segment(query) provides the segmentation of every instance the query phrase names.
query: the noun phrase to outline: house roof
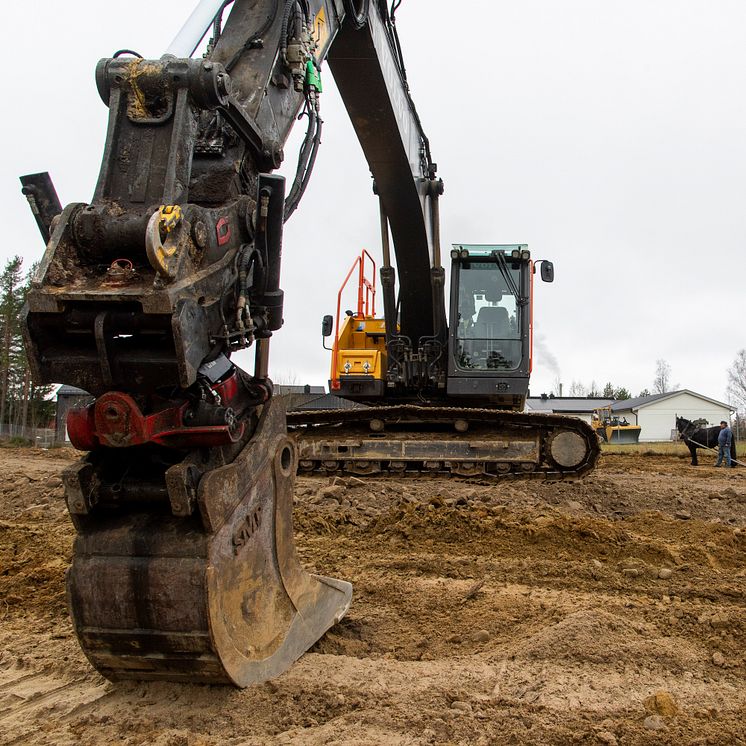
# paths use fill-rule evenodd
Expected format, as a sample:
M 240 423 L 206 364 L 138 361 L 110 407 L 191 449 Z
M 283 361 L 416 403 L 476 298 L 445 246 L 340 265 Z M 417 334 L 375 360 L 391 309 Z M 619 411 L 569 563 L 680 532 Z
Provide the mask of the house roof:
M 318 395 L 326 393 L 323 385 L 319 386 L 303 385 L 274 384 L 274 390 L 277 395 L 300 394 L 314 394 Z
M 612 405 L 612 411 L 636 409 L 657 401 L 667 398 L 675 392 L 668 392 L 670 393 L 656 394 L 643 397 L 637 397 L 616 401 Z
M 313 395 L 314 398 L 325 395 L 325 386 L 286 385 L 280 384 L 275 386 L 275 395 Z M 57 397 L 72 396 L 83 396 L 87 397 L 92 395 L 82 389 L 68 385 L 61 385 L 57 392 Z
M 73 386 L 67 385 L 61 385 L 57 392 L 57 397 L 64 396 L 83 396 L 87 397 L 92 395 L 88 392 L 82 389 Z
M 529 397 L 526 402 L 529 409 L 533 411 L 560 412 L 591 413 L 594 409 L 607 406 L 613 403 L 613 399 L 606 398 L 586 397 Z
M 342 398 L 332 394 L 325 394 L 318 397 L 291 407 L 291 411 L 300 411 L 338 409 L 359 409 L 366 408 L 366 406 L 356 402 Z
M 638 397 L 630 399 L 617 401 L 612 406 L 612 411 L 617 412 L 631 410 L 638 410 L 656 402 L 677 396 L 681 394 L 688 394 L 716 405 L 721 406 L 731 411 L 735 409 L 732 405 L 719 401 L 687 389 L 670 392 L 655 394 L 644 397 Z

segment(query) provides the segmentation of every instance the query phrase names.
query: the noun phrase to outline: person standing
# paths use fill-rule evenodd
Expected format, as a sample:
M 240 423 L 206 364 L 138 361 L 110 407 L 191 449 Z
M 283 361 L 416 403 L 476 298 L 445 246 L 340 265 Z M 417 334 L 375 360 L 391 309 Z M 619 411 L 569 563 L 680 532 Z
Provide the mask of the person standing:
M 732 431 L 725 420 L 720 422 L 720 431 L 718 434 L 718 457 L 715 466 L 720 467 L 724 457 L 725 457 L 726 467 L 731 467 L 731 455 Z

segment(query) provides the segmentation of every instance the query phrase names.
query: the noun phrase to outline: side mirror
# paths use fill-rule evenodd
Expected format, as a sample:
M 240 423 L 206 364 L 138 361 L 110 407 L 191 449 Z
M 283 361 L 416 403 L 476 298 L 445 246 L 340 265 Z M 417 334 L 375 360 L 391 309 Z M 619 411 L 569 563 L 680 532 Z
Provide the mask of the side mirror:
M 554 281 L 554 267 L 552 262 L 544 259 L 541 263 L 541 277 L 542 281 L 550 283 Z
M 322 320 L 322 336 L 325 338 L 331 336 L 333 330 L 334 324 L 334 320 L 332 315 L 325 315 Z
M 332 348 L 328 348 L 324 340 L 332 335 L 334 324 L 334 319 L 332 315 L 325 315 L 322 320 L 322 346 L 325 350 L 332 351 Z

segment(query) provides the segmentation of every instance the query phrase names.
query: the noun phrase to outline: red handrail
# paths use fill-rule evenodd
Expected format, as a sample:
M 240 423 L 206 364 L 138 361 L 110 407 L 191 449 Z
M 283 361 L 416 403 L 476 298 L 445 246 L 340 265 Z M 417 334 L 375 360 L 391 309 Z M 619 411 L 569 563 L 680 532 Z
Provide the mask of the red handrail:
M 529 325 L 529 339 L 530 343 L 529 348 L 529 376 L 532 372 L 533 366 L 533 341 L 534 327 L 533 323 L 534 307 L 534 276 L 535 266 L 533 261 L 529 261 L 530 288 L 530 302 Z
M 331 390 L 339 390 L 340 386 L 339 376 L 337 372 L 338 366 L 338 347 L 340 327 L 341 305 L 342 295 L 354 271 L 358 267 L 358 289 L 357 312 L 354 314 L 355 318 L 363 318 L 367 316 L 375 316 L 376 274 L 376 265 L 375 261 L 367 250 L 363 249 L 360 255 L 355 260 L 340 288 L 338 295 L 335 330 L 335 338 L 333 346 L 331 373 Z M 366 256 L 372 266 L 372 281 L 366 277 Z

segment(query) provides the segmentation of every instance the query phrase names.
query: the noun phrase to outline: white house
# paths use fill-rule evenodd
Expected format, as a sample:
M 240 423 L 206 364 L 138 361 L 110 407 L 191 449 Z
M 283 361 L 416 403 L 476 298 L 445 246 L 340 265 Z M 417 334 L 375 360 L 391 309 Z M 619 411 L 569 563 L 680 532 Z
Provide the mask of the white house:
M 612 412 L 620 418 L 626 418 L 630 423 L 641 426 L 640 441 L 663 441 L 670 440 L 676 428 L 675 419 L 677 415 L 690 420 L 705 419 L 712 426 L 723 420 L 730 422 L 730 418 L 735 409 L 730 405 L 686 389 L 678 391 L 619 401 L 612 404 Z

